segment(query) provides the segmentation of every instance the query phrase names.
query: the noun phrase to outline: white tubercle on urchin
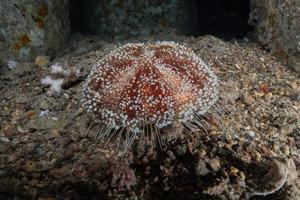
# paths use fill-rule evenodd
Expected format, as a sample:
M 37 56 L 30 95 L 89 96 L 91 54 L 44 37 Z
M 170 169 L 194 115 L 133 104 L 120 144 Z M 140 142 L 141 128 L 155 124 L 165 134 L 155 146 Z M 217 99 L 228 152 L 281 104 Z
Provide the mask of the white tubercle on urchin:
M 83 105 L 90 114 L 99 121 L 112 129 L 124 128 L 128 131 L 136 133 L 143 132 L 143 125 L 152 125 L 160 129 L 178 121 L 183 123 L 193 119 L 196 116 L 203 115 L 215 104 L 218 99 L 218 79 L 208 65 L 190 49 L 177 43 L 164 41 L 149 44 L 139 43 L 125 44 L 105 56 L 95 64 L 83 87 Z

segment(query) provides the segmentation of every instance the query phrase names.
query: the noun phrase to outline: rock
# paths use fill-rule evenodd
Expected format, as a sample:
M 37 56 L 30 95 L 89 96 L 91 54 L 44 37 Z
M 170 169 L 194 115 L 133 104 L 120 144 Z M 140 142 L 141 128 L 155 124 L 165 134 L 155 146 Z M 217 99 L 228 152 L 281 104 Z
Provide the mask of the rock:
M 176 157 L 172 151 L 168 151 L 167 153 L 169 157 L 171 160 L 175 160 L 176 158 Z
M 45 110 L 43 111 L 50 110 L 57 110 L 61 109 L 61 107 L 65 106 L 67 102 L 67 100 L 65 96 L 63 96 L 59 98 L 51 97 L 47 96 L 43 96 L 39 98 L 33 103 L 33 104 L 36 109 L 39 110 Z
M 35 64 L 39 66 L 40 67 L 45 67 L 49 62 L 49 56 L 37 56 L 35 60 Z
M 199 176 L 205 176 L 209 174 L 210 172 L 210 170 L 206 167 L 206 163 L 203 159 L 199 159 L 199 160 L 196 167 L 196 174 Z
M 255 26 L 255 31 L 256 39 L 264 45 L 271 49 L 274 55 L 282 61 L 288 64 L 292 68 L 300 73 L 300 19 L 300 1 L 296 0 L 284 0 L 279 3 L 275 0 L 268 0 L 264 1 L 258 0 L 251 0 L 252 8 L 249 21 Z
M 68 1 L 69 0 L 55 0 L 49 1 L 33 0 L 29 1 L 17 0 L 0 0 L 0 39 L 0 53 L 1 51 L 0 57 L 5 60 L 15 59 L 19 61 L 31 61 L 38 55 L 45 54 L 53 56 L 61 50 L 68 39 L 69 33 Z
M 23 169 L 27 172 L 31 172 L 35 170 L 36 163 L 32 161 L 28 161 L 24 164 Z
M 20 138 L 20 142 L 25 143 L 27 143 L 29 141 L 30 137 L 29 135 L 25 135 L 21 137 Z
M 290 81 L 292 82 L 288 82 L 288 84 L 293 90 L 297 90 L 298 86 L 296 81 Z
M 49 173 L 50 176 L 59 177 L 64 177 L 70 173 L 72 173 L 72 166 L 68 165 L 65 165 L 60 168 L 56 168 L 51 170 Z
M 30 129 L 41 130 L 45 130 L 50 129 L 59 125 L 60 121 L 55 119 L 56 118 L 48 117 L 45 115 L 42 116 L 37 118 L 30 121 L 29 120 L 28 127 Z
M 255 137 L 256 133 L 253 131 L 249 131 L 248 130 L 247 135 L 250 140 L 253 140 Z
M 16 102 L 19 103 L 25 103 L 31 99 L 29 98 L 33 96 L 33 94 L 31 93 L 24 93 L 26 94 L 22 93 L 20 94 L 16 94 Z
M 213 170 L 215 172 L 219 171 L 221 168 L 220 160 L 216 158 L 214 158 L 209 161 L 210 166 Z

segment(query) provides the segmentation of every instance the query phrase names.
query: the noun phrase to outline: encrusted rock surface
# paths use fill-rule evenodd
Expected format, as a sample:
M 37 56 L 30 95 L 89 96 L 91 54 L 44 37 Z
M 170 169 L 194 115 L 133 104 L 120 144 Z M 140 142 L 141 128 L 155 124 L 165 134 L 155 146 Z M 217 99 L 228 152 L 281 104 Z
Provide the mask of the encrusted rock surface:
M 43 55 L 54 56 L 60 51 L 61 51 L 69 37 L 69 27 L 68 4 L 68 0 L 53 0 L 49 1 L 43 0 L 0 0 L 0 58 L 7 62 L 8 60 L 31 61 L 38 55 Z
M 69 12 L 69 6 L 72 19 L 72 28 L 85 33 L 112 36 L 116 38 L 125 38 L 129 36 L 147 35 L 154 34 L 196 34 L 199 24 L 197 18 L 197 5 L 189 1 L 168 0 L 164 1 L 152 1 L 148 0 L 134 1 L 101 1 L 97 0 L 69 2 L 68 0 L 54 0 L 50 1 L 44 0 L 1 0 L 0 5 L 0 58 L 6 64 L 9 59 L 25 61 L 26 60 L 32 60 L 38 55 L 56 56 L 66 43 L 69 38 L 70 25 Z M 249 21 L 254 27 L 254 33 L 256 40 L 272 51 L 275 56 L 292 68 L 299 72 L 300 68 L 300 2 L 297 0 L 267 0 L 263 1 L 257 0 L 251 0 L 251 9 Z M 80 6 L 80 12 L 77 11 Z
M 255 33 L 258 41 L 267 47 L 270 48 L 274 55 L 282 61 L 288 64 L 292 68 L 300 73 L 300 1 L 296 0 L 284 0 L 280 1 L 274 0 L 267 0 L 263 1 L 259 0 L 252 0 L 252 10 L 249 21 L 255 26 Z

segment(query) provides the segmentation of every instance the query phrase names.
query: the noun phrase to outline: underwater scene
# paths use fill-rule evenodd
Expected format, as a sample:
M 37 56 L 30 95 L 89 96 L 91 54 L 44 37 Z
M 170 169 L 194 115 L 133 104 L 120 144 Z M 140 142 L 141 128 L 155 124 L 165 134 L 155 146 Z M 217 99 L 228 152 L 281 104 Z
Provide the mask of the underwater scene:
M 300 200 L 300 0 L 292 0 L 87 0 L 0 0 L 0 200 L 79 200 L 84 199 L 119 200 Z

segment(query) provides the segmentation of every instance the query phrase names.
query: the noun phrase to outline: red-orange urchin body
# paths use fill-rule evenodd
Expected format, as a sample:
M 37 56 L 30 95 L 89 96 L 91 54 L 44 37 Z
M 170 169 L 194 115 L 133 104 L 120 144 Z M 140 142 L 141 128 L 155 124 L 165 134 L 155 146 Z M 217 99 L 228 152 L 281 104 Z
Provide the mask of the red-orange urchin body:
M 83 92 L 83 98 L 84 106 L 93 116 L 108 127 L 104 130 L 124 128 L 127 132 L 138 133 L 142 133 L 145 125 L 153 125 L 159 129 L 168 126 L 175 122 L 187 122 L 192 120 L 197 116 L 205 114 L 218 99 L 218 80 L 211 69 L 207 66 L 201 58 L 196 55 L 188 48 L 173 42 L 158 42 L 150 44 L 138 43 L 124 45 L 111 52 L 96 63 L 91 72 L 84 85 Z

